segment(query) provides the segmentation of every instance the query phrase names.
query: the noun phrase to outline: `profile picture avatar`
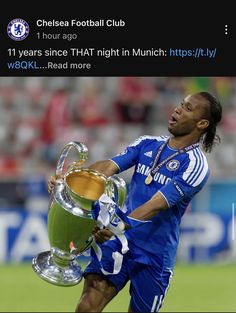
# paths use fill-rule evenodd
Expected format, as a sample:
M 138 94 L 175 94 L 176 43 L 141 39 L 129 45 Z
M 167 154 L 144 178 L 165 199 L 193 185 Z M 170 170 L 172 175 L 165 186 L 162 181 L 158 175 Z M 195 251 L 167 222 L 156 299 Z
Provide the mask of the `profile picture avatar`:
M 10 38 L 14 40 L 19 41 L 23 40 L 28 36 L 29 32 L 29 27 L 28 23 L 24 20 L 20 18 L 17 18 L 10 21 L 7 27 L 7 32 Z

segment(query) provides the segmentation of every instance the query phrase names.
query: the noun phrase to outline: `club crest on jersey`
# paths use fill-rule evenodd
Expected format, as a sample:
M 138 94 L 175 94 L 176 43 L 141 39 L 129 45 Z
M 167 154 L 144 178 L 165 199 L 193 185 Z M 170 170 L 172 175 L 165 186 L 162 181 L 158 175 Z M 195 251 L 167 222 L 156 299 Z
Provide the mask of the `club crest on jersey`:
M 171 171 L 174 171 L 178 169 L 180 164 L 181 163 L 177 160 L 171 160 L 166 164 L 166 168 Z
M 29 32 L 29 27 L 28 23 L 24 20 L 20 18 L 13 19 L 15 20 L 10 21 L 7 27 L 7 32 L 9 37 L 14 40 L 16 41 L 20 41 L 25 39 L 28 36 Z

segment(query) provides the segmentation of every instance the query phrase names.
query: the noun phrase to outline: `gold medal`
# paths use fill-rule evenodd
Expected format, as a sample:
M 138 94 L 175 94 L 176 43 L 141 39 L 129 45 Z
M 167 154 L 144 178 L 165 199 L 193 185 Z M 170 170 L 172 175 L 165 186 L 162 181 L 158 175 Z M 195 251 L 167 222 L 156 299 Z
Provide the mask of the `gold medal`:
M 146 177 L 145 182 L 145 184 L 148 185 L 152 182 L 153 178 L 150 174 Z

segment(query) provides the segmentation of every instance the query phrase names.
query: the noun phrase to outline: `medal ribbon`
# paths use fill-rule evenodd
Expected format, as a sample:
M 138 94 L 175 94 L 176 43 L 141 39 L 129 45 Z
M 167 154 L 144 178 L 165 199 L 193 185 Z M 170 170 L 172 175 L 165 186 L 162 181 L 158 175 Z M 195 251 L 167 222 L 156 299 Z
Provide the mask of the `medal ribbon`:
M 154 175 L 158 172 L 160 168 L 170 160 L 175 157 L 182 153 L 187 152 L 200 145 L 198 143 L 182 148 L 177 150 L 177 151 L 166 158 L 161 162 L 157 165 L 158 162 L 160 158 L 161 154 L 163 150 L 167 145 L 169 140 L 166 141 L 166 142 L 161 145 L 159 149 L 155 158 L 149 174 L 148 177 L 150 178 L 150 182 L 151 182 Z M 149 184 L 148 182 L 147 184 Z

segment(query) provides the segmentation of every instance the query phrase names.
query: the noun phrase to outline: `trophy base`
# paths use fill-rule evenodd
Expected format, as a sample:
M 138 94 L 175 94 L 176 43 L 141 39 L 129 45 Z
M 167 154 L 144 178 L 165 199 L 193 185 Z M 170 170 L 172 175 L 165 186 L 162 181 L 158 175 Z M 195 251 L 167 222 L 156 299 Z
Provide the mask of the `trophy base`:
M 54 285 L 61 286 L 73 286 L 78 284 L 82 279 L 82 275 L 83 273 L 80 265 L 79 265 L 77 260 L 68 261 L 68 266 L 63 268 L 58 266 L 54 261 L 50 250 L 39 254 L 33 258 L 32 262 L 32 266 L 34 270 L 38 275 L 42 279 Z

